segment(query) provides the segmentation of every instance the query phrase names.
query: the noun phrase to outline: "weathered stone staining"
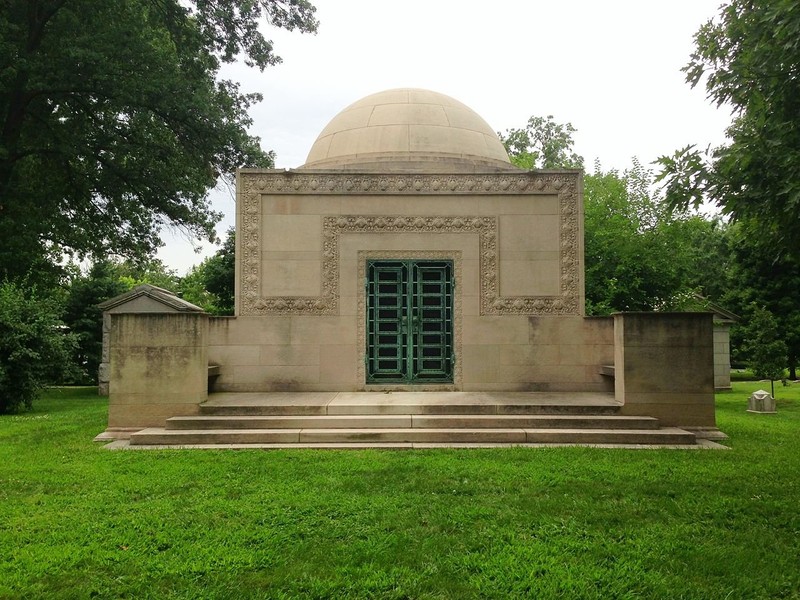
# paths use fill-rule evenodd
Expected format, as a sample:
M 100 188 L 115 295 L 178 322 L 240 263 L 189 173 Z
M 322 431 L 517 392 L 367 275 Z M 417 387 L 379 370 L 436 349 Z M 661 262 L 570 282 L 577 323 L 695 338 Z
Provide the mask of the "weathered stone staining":
M 474 392 L 603 392 L 615 396 L 625 415 L 657 416 L 665 425 L 714 430 L 714 362 L 711 314 L 625 314 L 606 318 L 584 317 L 583 210 L 581 171 L 523 171 L 513 166 L 492 128 L 472 110 L 452 98 L 427 90 L 399 89 L 371 95 L 342 110 L 322 131 L 303 166 L 292 170 L 239 170 L 237 181 L 236 316 L 225 319 L 191 314 L 193 336 L 166 339 L 156 322 L 142 318 L 136 337 L 153 344 L 150 354 L 123 351 L 133 344 L 119 333 L 111 335 L 112 406 L 143 384 L 126 380 L 136 374 L 151 392 L 138 411 L 131 400 L 113 425 L 136 428 L 163 424 L 167 404 L 188 415 L 205 397 L 198 387 L 206 383 L 206 362 L 218 366 L 216 392 L 359 392 L 380 390 Z M 164 370 L 146 367 L 151 359 L 174 365 L 180 362 L 181 377 L 172 382 Z M 124 319 L 116 319 L 130 333 L 136 329 Z M 446 280 L 427 280 L 435 273 L 447 273 Z
M 147 284 L 142 284 L 126 292 L 97 305 L 103 311 L 102 354 L 99 375 L 99 395 L 109 396 L 109 385 L 111 377 L 110 362 L 112 315 L 126 313 L 203 313 L 202 309 L 180 298 L 168 290 Z

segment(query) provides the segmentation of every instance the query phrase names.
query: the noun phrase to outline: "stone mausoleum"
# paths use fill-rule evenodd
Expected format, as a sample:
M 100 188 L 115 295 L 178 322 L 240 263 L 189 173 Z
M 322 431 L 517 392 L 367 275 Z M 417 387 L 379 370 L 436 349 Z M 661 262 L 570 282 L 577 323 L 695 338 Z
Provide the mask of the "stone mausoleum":
M 610 407 L 619 418 L 655 418 L 659 427 L 679 427 L 693 434 L 715 432 L 712 316 L 704 313 L 635 313 L 593 318 L 584 316 L 582 173 L 576 170 L 526 171 L 514 167 L 493 129 L 469 107 L 445 95 L 418 89 L 397 89 L 371 95 L 343 109 L 321 132 L 302 167 L 289 170 L 241 169 L 237 181 L 236 316 L 216 319 L 196 310 L 138 314 L 117 304 L 110 318 L 110 397 L 108 437 L 126 437 L 136 430 L 164 427 L 167 418 L 191 419 L 216 405 L 252 406 L 235 414 L 289 415 L 288 405 L 300 406 L 293 416 L 357 414 L 353 406 L 372 404 L 371 414 L 421 414 L 582 413 L 590 406 Z M 510 443 L 552 439 L 508 436 Z M 256 411 L 253 405 L 283 406 Z M 365 434 L 348 439 L 378 440 Z M 483 423 L 499 432 L 501 423 Z

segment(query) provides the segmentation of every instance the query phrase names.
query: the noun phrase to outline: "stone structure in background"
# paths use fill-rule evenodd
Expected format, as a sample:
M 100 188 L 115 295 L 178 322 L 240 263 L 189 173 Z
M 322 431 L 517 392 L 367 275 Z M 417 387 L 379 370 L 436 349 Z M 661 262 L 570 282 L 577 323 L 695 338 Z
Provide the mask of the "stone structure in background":
M 601 319 L 584 316 L 583 211 L 581 171 L 523 171 L 513 166 L 492 128 L 472 110 L 452 98 L 426 90 L 402 89 L 371 95 L 347 107 L 328 124 L 312 147 L 305 165 L 293 170 L 240 170 L 237 181 L 236 316 L 206 319 L 190 313 L 179 329 L 173 315 L 112 316 L 110 428 L 161 426 L 167 414 L 189 414 L 205 398 L 197 386 L 208 361 L 218 370 L 215 392 L 439 391 L 500 392 L 596 392 L 614 396 L 627 415 L 656 415 L 664 424 L 715 431 L 712 317 L 708 314 L 624 314 Z M 186 393 L 163 367 L 146 371 L 148 356 L 175 366 Z M 146 380 L 149 397 L 137 395 Z M 162 333 L 182 330 L 177 340 Z M 141 351 L 141 343 L 152 344 L 149 353 Z
M 739 320 L 739 316 L 725 309 L 719 305 L 698 294 L 694 294 L 688 310 L 711 312 L 713 316 L 714 331 L 713 335 L 714 343 L 714 382 L 715 390 L 727 390 L 731 389 L 730 373 L 731 369 L 730 352 L 730 327 Z
M 716 309 L 711 309 L 713 313 L 713 318 L 714 330 L 713 334 L 714 344 L 714 382 L 715 390 L 731 390 L 731 379 L 730 374 L 731 370 L 730 351 L 730 326 L 737 321 L 738 317 L 727 311 L 721 312 Z
M 168 290 L 147 284 L 143 284 L 98 305 L 103 312 L 102 354 L 98 377 L 99 383 L 99 395 L 109 396 L 111 339 L 112 314 L 175 313 L 202 313 L 202 309 L 180 298 Z
M 776 406 L 774 398 L 769 392 L 763 390 L 759 390 L 752 393 L 749 399 L 747 412 L 766 414 L 771 414 L 776 413 Z

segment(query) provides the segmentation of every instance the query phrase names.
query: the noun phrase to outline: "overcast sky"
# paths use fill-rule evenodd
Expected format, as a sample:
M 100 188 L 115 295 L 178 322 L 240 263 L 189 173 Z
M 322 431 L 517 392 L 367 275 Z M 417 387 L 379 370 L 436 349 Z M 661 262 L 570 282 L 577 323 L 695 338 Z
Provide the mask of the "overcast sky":
M 552 116 L 559 122 L 571 122 L 576 129 L 575 150 L 585 158 L 589 172 L 596 158 L 604 168 L 625 169 L 634 155 L 646 164 L 689 143 L 719 145 L 724 139 L 724 130 L 730 119 L 729 111 L 710 105 L 703 89 L 690 89 L 681 71 L 693 49 L 693 35 L 702 23 L 717 15 L 722 0 L 509 0 L 491 3 L 474 0 L 313 0 L 321 24 L 316 36 L 266 29 L 284 63 L 261 72 L 241 66 L 225 69 L 224 76 L 239 81 L 244 91 L 259 91 L 265 100 L 252 109 L 253 133 L 261 138 L 263 148 L 276 151 L 278 168 L 300 167 L 320 131 L 344 107 L 369 94 L 390 88 L 418 86 L 453 96 L 480 114 L 497 131 L 524 126 L 531 115 Z M 166 248 L 158 255 L 181 275 L 217 248 L 206 244 L 200 254 L 193 253 L 191 243 L 178 235 L 165 233 Z M 214 206 L 226 215 L 219 228 L 220 233 L 235 223 L 235 204 L 230 190 L 214 191 Z

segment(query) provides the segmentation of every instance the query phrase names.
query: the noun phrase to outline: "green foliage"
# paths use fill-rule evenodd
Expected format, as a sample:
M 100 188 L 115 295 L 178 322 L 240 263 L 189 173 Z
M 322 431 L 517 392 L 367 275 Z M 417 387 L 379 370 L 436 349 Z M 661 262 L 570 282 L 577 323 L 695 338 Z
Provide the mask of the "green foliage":
M 228 232 L 224 244 L 216 254 L 206 259 L 182 279 L 179 287 L 182 297 L 188 301 L 200 306 L 213 315 L 234 315 L 235 255 L 235 231 L 232 227 Z
M 709 98 L 721 106 L 732 107 L 734 118 L 727 132 L 730 142 L 725 146 L 702 152 L 691 146 L 659 159 L 662 169 L 659 179 L 664 181 L 668 199 L 675 206 L 697 205 L 706 199 L 716 203 L 735 220 L 750 221 L 756 224 L 764 237 L 770 237 L 774 244 L 774 257 L 784 249 L 797 256 L 800 251 L 800 144 L 800 12 L 795 0 L 772 0 L 768 2 L 753 2 L 749 0 L 732 0 L 721 7 L 720 17 L 703 25 L 695 35 L 696 49 L 684 70 L 688 81 L 693 87 L 704 81 Z
M 603 172 L 598 163 L 593 174 L 585 176 L 585 230 L 586 298 L 587 314 L 602 315 L 618 311 L 672 310 L 681 308 L 682 302 L 694 291 L 705 287 L 703 279 L 710 277 L 703 269 L 717 260 L 718 247 L 709 241 L 719 236 L 721 225 L 697 215 L 674 212 L 652 191 L 653 174 L 634 158 L 632 167 L 620 173 L 614 170 Z
M 177 290 L 181 279 L 175 269 L 170 269 L 159 259 L 145 259 L 147 260 L 133 262 L 131 261 L 115 262 L 112 267 L 114 275 L 125 287 L 125 291 L 138 285 L 147 284 L 166 289 L 173 292 Z
M 102 347 L 102 312 L 97 305 L 138 285 L 148 284 L 176 292 L 181 284 L 181 280 L 175 271 L 169 269 L 158 259 L 151 259 L 135 263 L 130 261 L 119 262 L 109 261 L 99 261 L 93 264 L 87 273 L 74 276 L 66 289 L 63 319 L 76 339 L 76 345 L 72 360 L 71 378 L 59 382 L 85 384 L 96 383 L 98 378 L 98 368 L 101 361 Z
M 198 265 L 195 265 L 188 274 L 181 278 L 178 290 L 181 297 L 185 300 L 204 309 L 208 313 L 214 315 L 219 315 L 220 311 L 217 305 L 218 299 L 206 289 L 206 277 L 205 268 L 206 264 L 209 259 L 206 259 Z
M 686 273 L 686 288 L 718 303 L 723 302 L 723 308 L 729 308 L 723 300 L 731 284 L 730 275 L 735 259 L 731 248 L 733 241 L 730 224 L 719 217 L 708 217 L 698 213 L 678 219 L 683 223 L 685 235 L 682 240 L 675 242 L 680 244 L 679 253 L 687 258 L 689 266 Z
M 218 311 L 213 314 L 232 315 L 234 311 L 235 250 L 235 231 L 232 227 L 228 232 L 227 237 L 221 249 L 213 256 L 208 259 L 206 263 L 204 280 L 207 290 L 216 297 Z
M 787 345 L 778 335 L 778 325 L 774 316 L 767 310 L 762 307 L 755 307 L 746 328 L 746 344 L 751 360 L 751 365 L 754 375 L 761 379 L 777 380 L 783 377 L 784 369 L 787 363 Z
M 718 296 L 720 303 L 741 317 L 741 321 L 731 329 L 732 358 L 735 363 L 746 363 L 752 360 L 746 341 L 748 324 L 752 318 L 755 307 L 765 307 L 778 321 L 778 337 L 786 344 L 788 362 L 784 366 L 790 368 L 790 378 L 795 379 L 797 375 L 796 368 L 800 360 L 800 305 L 797 300 L 800 296 L 800 261 L 794 256 L 787 253 L 775 258 L 775 249 L 770 240 L 759 237 L 759 230 L 747 222 L 738 222 L 729 228 L 729 264 L 725 265 L 727 280 L 724 293 Z
M 80 375 L 72 382 L 82 384 L 97 383 L 99 366 L 102 353 L 102 311 L 96 305 L 128 290 L 131 286 L 120 278 L 116 271 L 118 266 L 107 261 L 101 261 L 94 264 L 86 275 L 75 278 L 69 287 L 64 309 L 63 319 L 76 339 L 75 353 L 72 359 L 73 364 Z
M 733 391 L 717 395 L 717 423 L 730 437 L 731 451 L 630 450 L 590 448 L 528 448 L 383 451 L 106 451 L 90 440 L 107 425 L 107 402 L 90 390 L 51 389 L 30 414 L 0 418 L 0 479 L 2 486 L 0 545 L 11 559 L 0 561 L 0 598 L 356 598 L 505 599 L 514 598 L 649 599 L 680 598 L 685 600 L 797 598 L 800 582 L 797 561 L 800 550 L 798 499 L 800 495 L 800 384 L 786 387 L 776 415 L 765 418 L 746 413 L 747 397 L 762 384 L 733 384 Z
M 166 0 L 11 0 L 0 5 L 0 269 L 0 276 L 21 277 L 33 262 L 59 256 L 64 252 L 101 257 L 113 254 L 142 258 L 160 244 L 158 231 L 166 221 L 197 236 L 214 239 L 214 224 L 219 218 L 209 205 L 207 193 L 220 176 L 229 177 L 241 166 L 271 166 L 273 159 L 246 130 L 252 122 L 246 111 L 260 96 L 241 93 L 235 83 L 217 79 L 220 65 L 243 56 L 247 63 L 262 68 L 280 61 L 259 29 L 259 21 L 265 19 L 273 26 L 315 32 L 314 8 L 305 0 L 223 0 L 219 2 Z
M 519 129 L 507 129 L 504 135 L 498 131 L 498 136 L 505 147 L 513 164 L 524 169 L 583 169 L 583 158 L 575 153 L 573 149 L 574 142 L 572 135 L 577 131 L 570 123 L 562 124 L 555 122 L 552 114 L 545 117 L 531 116 L 525 128 Z
M 63 323 L 58 319 L 61 308 L 53 298 L 39 295 L 36 289 L 26 289 L 12 282 L 0 282 L 0 414 L 32 408 L 33 401 L 45 386 L 63 377 L 70 364 L 69 358 L 74 341 L 72 337 L 63 331 Z

